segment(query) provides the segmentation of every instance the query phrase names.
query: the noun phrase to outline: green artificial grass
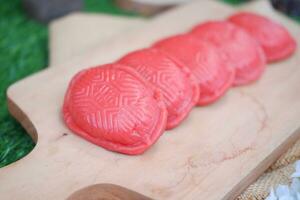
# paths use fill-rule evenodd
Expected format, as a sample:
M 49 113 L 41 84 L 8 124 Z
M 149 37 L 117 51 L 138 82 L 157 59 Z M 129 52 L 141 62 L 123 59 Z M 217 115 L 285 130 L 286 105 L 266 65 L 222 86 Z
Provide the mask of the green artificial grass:
M 115 5 L 113 0 L 85 0 L 85 6 L 84 11 L 89 12 L 98 12 L 111 14 L 118 15 L 136 16 L 137 15 L 131 12 L 125 11 L 121 9 Z
M 28 18 L 23 11 L 21 4 L 21 0 L 0 0 L 1 5 L 0 8 L 0 77 L 0 167 L 7 165 L 21 158 L 30 152 L 34 147 L 34 143 L 26 132 L 16 120 L 10 116 L 7 109 L 6 100 L 6 90 L 8 86 L 17 81 L 46 67 L 48 63 L 48 54 L 47 50 L 48 32 L 46 25 L 42 25 Z M 101 12 L 113 14 L 134 16 L 135 14 L 123 11 L 115 6 L 111 0 L 85 0 L 85 11 L 90 12 Z M 246 0 L 222 0 L 228 3 L 236 5 Z
M 235 5 L 239 5 L 247 1 L 250 1 L 248 0 L 221 0 L 223 1 L 230 4 Z
M 34 146 L 34 143 L 23 128 L 8 113 L 6 102 L 6 90 L 9 85 L 43 68 L 47 65 L 47 27 L 28 19 L 24 14 L 19 0 L 11 0 L 7 1 L 1 1 L 0 12 L 0 76 L 0 159 L 0 167 L 4 166 L 19 159 L 31 151 Z

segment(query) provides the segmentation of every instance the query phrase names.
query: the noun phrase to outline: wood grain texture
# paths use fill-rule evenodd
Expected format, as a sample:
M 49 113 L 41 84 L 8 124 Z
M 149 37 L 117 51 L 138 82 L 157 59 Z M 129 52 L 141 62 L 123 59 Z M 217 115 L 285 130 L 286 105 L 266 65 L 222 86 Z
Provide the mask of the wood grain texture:
M 143 155 L 131 157 L 110 152 L 89 143 L 71 133 L 64 124 L 61 118 L 61 108 L 65 91 L 68 83 L 72 76 L 79 70 L 96 64 L 114 61 L 127 52 L 144 47 L 161 38 L 188 30 L 194 25 L 202 21 L 215 18 L 215 12 L 220 19 L 232 14 L 235 10 L 222 4 L 211 1 L 198 1 L 171 11 L 150 22 L 141 29 L 136 30 L 110 41 L 79 58 L 59 66 L 48 69 L 38 74 L 17 83 L 8 89 L 8 97 L 16 111 L 12 112 L 18 120 L 26 115 L 34 127 L 38 135 L 38 141 L 36 146 L 30 154 L 21 160 L 0 170 L 0 197 L 4 199 L 65 199 L 72 193 L 84 187 L 99 183 L 105 183 L 116 184 L 155 199 L 230 199 L 236 196 L 266 169 L 300 134 L 300 97 L 299 88 L 300 82 L 299 51 L 288 60 L 270 65 L 261 80 L 251 85 L 232 89 L 223 99 L 211 106 L 194 109 L 188 119 L 179 127 L 171 131 L 166 132 L 152 148 Z M 266 1 L 259 1 L 245 8 L 268 16 L 284 24 L 298 40 L 298 45 L 300 31 L 298 26 L 289 20 L 272 11 Z
M 109 15 L 101 14 L 91 14 L 83 13 L 77 12 L 79 13 L 74 13 L 60 19 L 56 20 L 50 24 L 49 29 L 49 33 L 50 37 L 49 42 L 49 58 L 51 66 L 55 66 L 58 64 L 71 59 L 82 54 L 87 51 L 100 45 L 104 42 L 118 35 L 131 29 L 139 27 L 140 24 L 144 23 L 147 19 L 128 17 L 121 17 Z

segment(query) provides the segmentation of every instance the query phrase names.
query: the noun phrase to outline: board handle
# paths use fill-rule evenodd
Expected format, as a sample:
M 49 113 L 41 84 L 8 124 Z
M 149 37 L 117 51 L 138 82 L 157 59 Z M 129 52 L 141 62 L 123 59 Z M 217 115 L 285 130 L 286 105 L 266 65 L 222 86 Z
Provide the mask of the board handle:
M 67 200 L 153 200 L 150 198 L 145 196 L 131 190 L 127 189 L 123 187 L 112 184 L 95 184 L 76 191 L 67 198 Z
M 27 132 L 31 137 L 35 143 L 37 143 L 38 137 L 37 131 L 35 127 L 31 121 L 30 120 L 26 113 L 22 111 L 18 105 L 7 95 L 7 103 L 8 109 L 10 113 L 17 121 L 21 123 L 22 126 Z

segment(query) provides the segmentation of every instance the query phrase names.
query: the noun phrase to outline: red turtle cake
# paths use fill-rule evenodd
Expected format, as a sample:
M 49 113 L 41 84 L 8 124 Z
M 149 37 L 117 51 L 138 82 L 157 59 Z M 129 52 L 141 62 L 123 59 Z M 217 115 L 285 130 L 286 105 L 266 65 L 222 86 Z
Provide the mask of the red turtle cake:
M 106 149 L 117 152 L 134 155 L 142 153 L 155 143 L 165 130 L 167 118 L 167 111 L 164 103 L 162 100 L 160 91 L 156 91 L 151 85 L 136 72 L 130 68 L 119 64 L 109 64 L 87 69 L 77 74 L 71 81 L 66 93 L 63 108 L 63 116 L 67 125 L 73 132 L 89 141 Z
M 129 66 L 135 70 L 144 78 L 152 84 L 157 88 L 161 90 L 163 98 L 167 108 L 168 116 L 166 128 L 171 129 L 175 127 L 181 123 L 188 115 L 191 110 L 196 104 L 198 100 L 199 96 L 199 90 L 198 85 L 195 80 L 191 76 L 191 74 L 188 69 L 180 65 L 171 59 L 165 54 L 159 50 L 152 48 L 148 48 L 129 53 L 122 58 L 117 62 Z
M 223 21 L 210 21 L 199 25 L 194 28 L 191 32 L 198 40 L 203 40 L 207 41 L 212 44 L 218 48 L 219 52 L 227 66 L 228 66 L 235 70 L 235 76 L 234 85 L 242 85 L 247 84 L 258 79 L 263 73 L 266 65 L 266 61 L 264 53 L 262 49 L 258 43 L 247 32 L 235 25 L 229 22 Z
M 194 105 L 208 105 L 220 99 L 232 85 L 245 85 L 260 78 L 266 68 L 266 61 L 275 61 L 288 57 L 296 50 L 296 42 L 284 27 L 264 17 L 249 13 L 243 12 L 232 16 L 226 21 L 209 21 L 195 26 L 189 33 L 176 35 L 160 40 L 150 47 L 134 51 L 126 55 L 113 64 L 108 64 L 86 69 L 80 72 L 73 77 L 66 92 L 63 107 L 63 117 L 66 124 L 73 132 L 91 142 L 108 150 L 131 155 L 142 154 L 154 144 L 166 129 L 171 129 L 179 125 L 188 115 Z
M 217 49 L 207 42 L 195 39 L 192 35 L 188 34 L 183 34 L 170 37 L 157 42 L 153 46 L 163 51 L 167 54 L 174 59 L 178 60 L 183 63 L 183 65 L 189 68 L 196 78 L 197 83 L 199 84 L 199 88 L 201 92 L 200 97 L 197 103 L 199 105 L 204 105 L 209 104 L 215 101 L 221 97 L 231 86 L 233 82 L 234 78 L 234 72 L 231 68 L 227 68 L 223 63 L 221 58 L 218 54 Z
M 237 25 L 245 30 L 255 38 L 259 43 L 262 47 L 265 53 L 268 62 L 276 61 L 281 60 L 288 57 L 293 54 L 296 48 L 296 42 L 290 34 L 285 27 L 263 16 L 256 14 L 248 12 L 241 12 L 229 17 L 229 21 Z

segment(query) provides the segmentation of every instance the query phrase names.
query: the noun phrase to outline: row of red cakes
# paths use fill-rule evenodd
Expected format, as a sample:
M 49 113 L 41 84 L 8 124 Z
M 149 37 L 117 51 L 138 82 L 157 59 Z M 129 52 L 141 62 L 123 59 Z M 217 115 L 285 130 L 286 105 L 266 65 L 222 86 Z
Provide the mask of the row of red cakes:
M 244 12 L 232 16 L 226 21 L 211 21 L 199 24 L 186 34 L 176 35 L 156 42 L 153 46 L 130 53 L 114 63 L 98 66 L 81 71 L 73 78 L 66 93 L 63 109 L 64 119 L 67 125 L 72 131 L 95 144 L 112 151 L 133 155 L 141 154 L 154 144 L 166 129 L 172 129 L 179 125 L 188 115 L 194 106 L 203 106 L 213 103 L 222 97 L 230 87 L 249 84 L 262 77 L 267 62 L 279 61 L 288 57 L 295 51 L 296 47 L 295 41 L 284 27 L 262 16 Z

